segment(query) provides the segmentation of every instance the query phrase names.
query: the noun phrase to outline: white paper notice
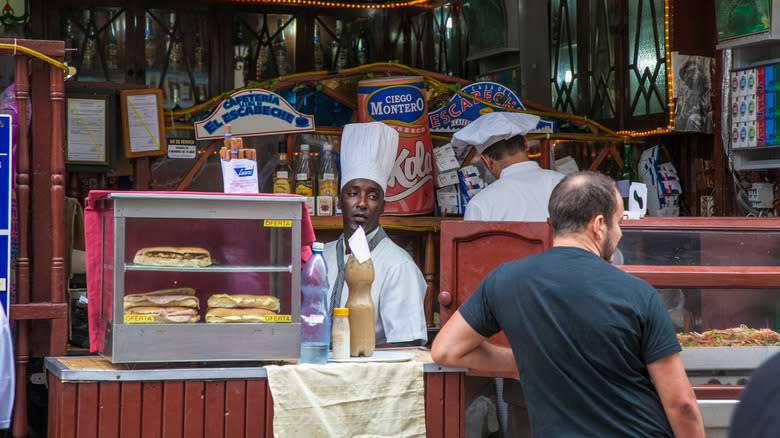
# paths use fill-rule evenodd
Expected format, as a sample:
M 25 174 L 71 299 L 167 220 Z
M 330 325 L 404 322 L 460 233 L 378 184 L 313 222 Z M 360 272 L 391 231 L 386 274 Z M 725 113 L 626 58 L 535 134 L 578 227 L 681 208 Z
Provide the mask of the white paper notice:
M 359 227 L 348 240 L 349 246 L 353 255 L 359 263 L 363 263 L 371 258 L 368 242 L 364 231 L 362 227 Z
M 106 163 L 106 125 L 107 101 L 100 99 L 91 99 L 69 98 L 67 112 L 67 159 L 72 162 L 83 162 Z
M 157 96 L 153 94 L 148 94 L 144 95 L 127 95 L 128 128 L 131 152 L 139 152 L 156 151 L 161 149 L 160 142 L 160 129 L 158 121 L 158 109 Z

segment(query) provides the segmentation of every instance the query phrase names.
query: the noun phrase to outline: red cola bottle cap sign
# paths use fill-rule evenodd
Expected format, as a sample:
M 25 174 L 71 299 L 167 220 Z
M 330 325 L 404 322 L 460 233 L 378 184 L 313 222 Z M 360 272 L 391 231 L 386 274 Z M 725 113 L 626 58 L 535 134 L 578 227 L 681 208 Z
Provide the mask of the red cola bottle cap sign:
M 380 121 L 397 130 L 399 134 L 398 152 L 385 194 L 385 214 L 394 215 L 413 215 L 430 213 L 435 208 L 433 180 L 433 158 L 424 91 L 425 85 L 422 77 L 392 77 L 362 81 L 358 85 L 359 122 Z

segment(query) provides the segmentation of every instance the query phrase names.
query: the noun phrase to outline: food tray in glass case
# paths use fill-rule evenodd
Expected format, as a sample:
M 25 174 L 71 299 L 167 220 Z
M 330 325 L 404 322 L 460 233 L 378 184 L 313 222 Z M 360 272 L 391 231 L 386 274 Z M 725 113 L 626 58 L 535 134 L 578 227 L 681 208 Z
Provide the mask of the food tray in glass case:
M 100 317 L 106 327 L 102 354 L 114 362 L 248 361 L 297 359 L 299 354 L 300 318 L 301 225 L 304 209 L 304 197 L 288 196 L 129 192 L 110 193 L 99 201 L 101 229 L 96 231 L 101 237 Z

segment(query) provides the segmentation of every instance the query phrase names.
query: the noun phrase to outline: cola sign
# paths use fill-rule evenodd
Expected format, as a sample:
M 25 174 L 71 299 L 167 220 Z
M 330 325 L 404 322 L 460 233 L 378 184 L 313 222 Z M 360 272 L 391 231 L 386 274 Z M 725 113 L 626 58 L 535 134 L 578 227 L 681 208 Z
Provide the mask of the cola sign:
M 431 140 L 429 131 L 423 79 L 419 77 L 393 77 L 371 80 L 361 81 L 358 86 L 359 122 L 380 121 L 396 129 L 400 135 L 397 156 L 389 179 L 385 196 L 385 214 L 396 215 L 409 215 L 430 213 L 434 208 L 433 169 L 433 157 Z

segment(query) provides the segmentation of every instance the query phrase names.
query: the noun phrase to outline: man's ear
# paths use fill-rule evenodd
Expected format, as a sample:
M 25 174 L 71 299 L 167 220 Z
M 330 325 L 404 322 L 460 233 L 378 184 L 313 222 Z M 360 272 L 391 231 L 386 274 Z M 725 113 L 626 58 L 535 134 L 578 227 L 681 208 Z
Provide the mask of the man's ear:
M 599 242 L 604 236 L 604 232 L 602 229 L 606 224 L 605 217 L 602 215 L 596 215 L 591 221 L 589 225 L 590 229 L 593 234 L 594 238 Z

